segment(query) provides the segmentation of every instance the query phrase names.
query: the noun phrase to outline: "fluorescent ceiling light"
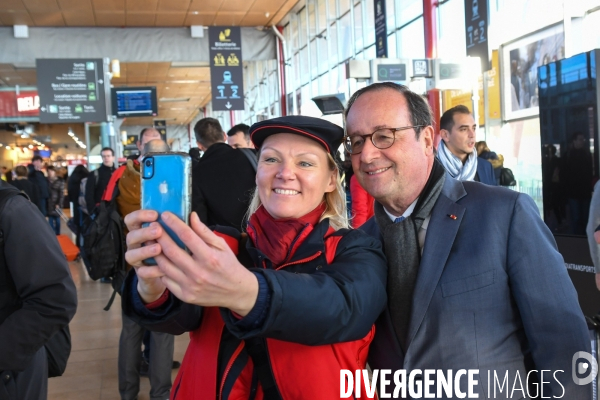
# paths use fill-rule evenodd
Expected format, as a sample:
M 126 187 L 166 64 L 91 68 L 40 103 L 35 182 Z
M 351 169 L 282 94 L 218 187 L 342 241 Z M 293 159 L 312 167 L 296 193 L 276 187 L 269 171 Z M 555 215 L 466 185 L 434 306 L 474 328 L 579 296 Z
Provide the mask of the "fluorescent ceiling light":
M 189 96 L 188 98 L 183 97 L 181 98 L 169 98 L 163 97 L 158 100 L 161 102 L 186 102 L 190 100 Z
M 171 62 L 171 67 L 174 68 L 184 68 L 205 67 L 209 67 L 210 65 L 208 61 L 196 61 L 198 62 L 189 61 L 187 62 L 185 61 L 181 62 Z

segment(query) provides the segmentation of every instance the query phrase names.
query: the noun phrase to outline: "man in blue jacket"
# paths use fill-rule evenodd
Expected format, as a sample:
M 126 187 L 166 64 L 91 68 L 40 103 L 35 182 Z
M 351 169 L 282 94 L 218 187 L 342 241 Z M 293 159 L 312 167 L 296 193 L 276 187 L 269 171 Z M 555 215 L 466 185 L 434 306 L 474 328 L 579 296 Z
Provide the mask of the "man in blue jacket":
M 442 139 L 439 144 L 437 157 L 448 172 L 455 179 L 481 182 L 486 184 L 495 186 L 497 185 L 493 168 L 490 162 L 482 158 L 478 157 L 475 147 L 476 139 L 476 125 L 473 116 L 466 106 L 460 105 L 447 110 L 440 119 L 440 135 Z
M 420 388 L 436 395 L 416 398 L 464 398 L 461 393 L 473 392 L 479 398 L 537 398 L 590 399 L 591 387 L 585 377 L 591 375 L 591 358 L 588 330 L 573 287 L 552 235 L 540 217 L 535 202 L 525 194 L 476 182 L 452 179 L 434 155 L 431 111 L 422 97 L 402 85 L 387 82 L 370 85 L 356 92 L 349 101 L 346 112 L 346 138 L 344 143 L 351 156 L 353 168 L 359 182 L 375 199 L 374 216 L 360 228 L 381 239 L 388 262 L 387 307 L 376 322 L 376 335 L 370 349 L 369 364 L 373 370 L 391 370 L 395 378 L 388 377 L 387 394 L 405 380 L 396 373 L 414 374 L 412 389 Z M 451 379 L 453 388 L 448 392 L 438 378 Z M 471 371 L 474 377 L 460 376 L 461 372 Z

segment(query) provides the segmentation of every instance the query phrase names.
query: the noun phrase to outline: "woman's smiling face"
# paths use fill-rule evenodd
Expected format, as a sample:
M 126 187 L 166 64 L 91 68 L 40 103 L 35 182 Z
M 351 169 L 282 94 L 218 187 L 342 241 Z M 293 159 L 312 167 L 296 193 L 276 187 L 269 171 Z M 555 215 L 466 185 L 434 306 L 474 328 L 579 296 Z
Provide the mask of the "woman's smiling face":
M 261 148 L 256 178 L 259 196 L 262 203 L 268 213 L 276 219 L 287 218 L 299 218 L 313 210 L 323 201 L 325 193 L 335 190 L 335 181 L 336 173 L 330 169 L 328 157 L 326 150 L 314 140 L 297 134 L 282 133 L 269 136 L 264 142 Z

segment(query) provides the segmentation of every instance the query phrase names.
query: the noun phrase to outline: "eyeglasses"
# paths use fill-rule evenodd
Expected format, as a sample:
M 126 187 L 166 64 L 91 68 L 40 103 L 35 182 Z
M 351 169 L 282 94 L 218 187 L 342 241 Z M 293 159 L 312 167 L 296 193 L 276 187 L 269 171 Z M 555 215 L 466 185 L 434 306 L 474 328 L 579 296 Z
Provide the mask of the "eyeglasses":
M 379 149 L 386 149 L 392 146 L 395 141 L 395 133 L 402 130 L 422 128 L 425 125 L 419 125 L 415 126 L 408 126 L 397 128 L 385 128 L 377 130 L 371 134 L 365 135 L 353 135 L 345 137 L 343 143 L 345 149 L 349 154 L 354 155 L 361 153 L 364 147 L 367 138 L 370 137 L 373 145 Z

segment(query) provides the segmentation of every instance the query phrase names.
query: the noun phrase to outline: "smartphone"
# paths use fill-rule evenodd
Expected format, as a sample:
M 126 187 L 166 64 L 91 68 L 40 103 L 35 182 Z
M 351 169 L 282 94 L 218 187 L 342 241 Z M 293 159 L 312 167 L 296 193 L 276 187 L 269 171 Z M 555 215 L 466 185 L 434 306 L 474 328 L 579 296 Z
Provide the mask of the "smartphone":
M 141 209 L 152 210 L 159 212 L 158 221 L 173 240 L 183 249 L 187 250 L 182 241 L 165 225 L 160 216 L 163 212 L 168 211 L 174 214 L 187 224 L 189 224 L 189 217 L 191 210 L 191 158 L 187 153 L 177 152 L 169 152 L 165 153 L 149 153 L 143 158 L 141 166 Z M 152 257 L 144 261 L 149 265 L 156 265 L 156 261 Z

